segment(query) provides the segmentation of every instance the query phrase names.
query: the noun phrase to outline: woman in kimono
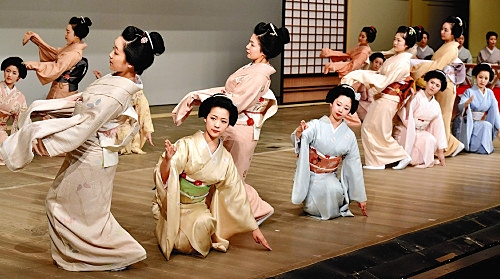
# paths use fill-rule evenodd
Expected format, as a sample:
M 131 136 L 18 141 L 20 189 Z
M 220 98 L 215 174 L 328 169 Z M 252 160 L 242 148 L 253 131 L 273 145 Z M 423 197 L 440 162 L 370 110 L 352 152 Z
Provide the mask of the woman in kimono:
M 445 132 L 444 124 L 439 105 L 433 96 L 440 91 L 445 90 L 447 86 L 446 75 L 442 70 L 434 70 L 427 73 L 424 77 L 426 84 L 425 90 L 421 89 L 415 94 L 414 98 L 398 111 L 398 120 L 394 130 L 394 137 L 405 149 L 412 159 L 410 164 L 419 168 L 424 168 L 431 167 L 436 163 L 434 157 L 436 153 L 438 158 L 437 163 L 445 167 L 445 159 L 443 151 L 446 147 L 447 142 Z
M 330 114 L 319 119 L 315 119 L 307 123 L 303 119 L 299 126 L 291 135 L 291 139 L 298 157 L 292 193 L 292 203 L 297 204 L 304 204 L 304 211 L 314 217 L 325 220 L 342 216 L 354 216 L 349 209 L 349 204 L 351 200 L 357 201 L 363 215 L 367 216 L 366 207 L 366 195 L 359 151 L 355 134 L 347 125 L 344 120 L 345 116 L 356 111 L 358 105 L 353 87 L 342 84 L 328 91 L 325 102 L 330 103 Z M 339 178 L 337 170 L 342 160 L 342 164 Z
M 417 40 L 416 44 L 412 47 L 409 48 L 405 51 L 412 54 L 412 59 L 417 59 L 417 51 L 418 45 L 417 43 L 421 41 L 423 37 L 423 34 L 425 31 L 423 26 L 417 25 L 419 26 L 413 26 L 413 28 L 417 33 Z M 385 51 L 380 51 L 384 56 L 385 58 L 389 58 L 396 54 L 396 53 L 393 47 L 392 49 Z
M 496 46 L 498 37 L 497 33 L 493 31 L 489 31 L 486 35 L 486 40 L 487 44 L 484 48 L 479 51 L 477 59 L 479 64 L 480 63 L 487 62 L 487 63 L 494 64 L 500 64 L 500 51 Z
M 464 145 L 466 151 L 482 154 L 491 154 L 494 150 L 493 143 L 493 139 L 500 136 L 498 132 L 500 128 L 500 116 L 498 107 L 498 103 L 491 89 L 486 86 L 493 80 L 494 72 L 489 64 L 485 63 L 481 63 L 473 68 L 472 73 L 476 81 L 473 86 L 465 91 L 460 100 L 458 106 L 462 117 L 456 117 L 456 121 L 463 119 L 463 123 L 458 131 L 457 136 Z
M 2 61 L 0 70 L 4 72 L 4 80 L 0 84 L 0 146 L 8 136 L 7 131 L 7 122 L 12 118 L 11 134 L 14 134 L 17 130 L 17 124 L 20 113 L 26 110 L 27 108 L 25 97 L 17 88 L 14 84 L 22 78 L 23 80 L 27 74 L 27 70 L 21 58 L 17 57 L 9 57 Z M 0 165 L 5 165 L 2 157 L 0 154 Z
M 428 71 L 439 69 L 447 73 L 447 88 L 441 92 L 438 93 L 434 96 L 440 105 L 443 117 L 447 140 L 447 147 L 444 153 L 446 157 L 451 156 L 455 156 L 464 149 L 464 145 L 451 134 L 451 123 L 456 95 L 456 83 L 463 82 L 455 80 L 454 71 L 447 66 L 458 61 L 458 43 L 454 40 L 463 34 L 463 21 L 458 17 L 449 16 L 444 22 L 441 29 L 441 39 L 445 42 L 434 54 L 431 60 L 424 63 L 420 63 L 412 66 L 411 73 L 412 77 L 416 80 L 421 79 Z
M 378 73 L 373 71 L 365 70 L 359 70 L 351 72 L 342 79 L 341 83 L 357 86 L 362 85 L 368 90 L 374 90 L 377 96 L 370 106 L 361 128 L 361 134 L 365 158 L 365 169 L 385 169 L 385 165 L 398 162 L 400 163 L 392 169 L 403 169 L 410 163 L 411 158 L 404 149 L 392 136 L 393 128 L 393 118 L 399 109 L 408 98 L 413 82 L 410 76 L 410 61 L 412 54 L 405 52 L 416 43 L 417 36 L 416 32 L 412 27 L 400 26 L 397 31 L 393 43 L 394 49 L 397 54 L 386 60 Z
M 275 114 L 278 108 L 274 94 L 270 89 L 270 75 L 275 73 L 275 69 L 270 65 L 269 60 L 279 55 L 290 40 L 288 31 L 285 27 L 279 28 L 275 27 L 273 23 L 267 23 L 261 22 L 255 26 L 254 31 L 246 48 L 247 56 L 252 62 L 242 67 L 228 77 L 225 86 L 191 92 L 186 95 L 172 111 L 173 118 L 176 125 L 180 125 L 199 102 L 216 93 L 224 93 L 237 105 L 239 114 L 237 124 L 228 128 L 223 135 L 225 147 L 232 155 L 239 173 L 244 182 L 247 175 L 255 148 L 257 144 L 264 121 Z M 271 216 L 274 212 L 273 207 L 263 200 L 252 186 L 245 183 L 245 188 L 255 217 L 259 224 Z
M 78 88 L 78 84 L 86 73 L 87 69 L 87 60 L 82 57 L 83 51 L 88 45 L 82 41 L 89 34 L 89 28 L 92 24 L 91 20 L 87 17 L 72 17 L 69 22 L 66 28 L 65 39 L 67 43 L 63 48 L 55 48 L 47 44 L 38 34 L 31 31 L 26 32 L 23 39 L 23 45 L 30 41 L 37 45 L 39 50 L 40 62 L 34 61 L 29 61 L 25 62 L 27 69 L 36 71 L 39 81 L 44 85 L 53 82 L 46 99 L 63 98 L 71 95 L 77 93 Z
M 137 118 L 131 105 L 131 96 L 141 89 L 139 75 L 153 63 L 155 55 L 163 53 L 165 49 L 162 37 L 156 32 L 149 33 L 129 25 L 114 42 L 114 46 L 109 56 L 110 70 L 114 73 L 105 76 L 89 85 L 84 92 L 63 99 L 43 100 L 35 101 L 30 107 L 28 112 L 37 110 L 33 107 L 58 108 L 74 104 L 74 115 L 69 118 L 50 119 L 30 123 L 29 116 L 20 130 L 6 140 L 0 148 L 1 153 L 8 168 L 13 171 L 21 170 L 33 159 L 32 142 L 38 140 L 38 145 L 45 149 L 51 157 L 66 152 L 65 159 L 49 191 L 45 202 L 49 226 L 52 256 L 58 267 L 71 271 L 85 271 L 122 270 L 133 264 L 146 258 L 146 251 L 130 234 L 121 227 L 110 211 L 114 178 L 118 161 L 118 152 L 127 142 L 116 144 L 116 127 L 128 117 Z
M 322 49 L 319 56 L 322 58 L 330 58 L 331 61 L 325 64 L 324 69 L 324 74 L 331 72 L 337 72 L 340 78 L 341 78 L 351 71 L 362 68 L 366 63 L 372 50 L 368 44 L 371 43 L 375 40 L 377 31 L 373 25 L 368 27 L 363 27 L 358 37 L 358 44 L 345 53 L 326 48 Z
M 206 126 L 204 133 L 200 131 L 192 135 L 179 139 L 173 146 L 169 140 L 165 140 L 165 151 L 159 159 L 154 171 L 156 188 L 156 193 L 153 203 L 152 211 L 156 222 L 156 234 L 161 250 L 168 261 L 173 250 L 187 254 L 196 254 L 205 257 L 212 248 L 225 253 L 229 247 L 229 239 L 233 234 L 252 231 L 254 241 L 271 250 L 266 240 L 260 230 L 254 218 L 245 192 L 245 188 L 230 154 L 223 145 L 221 136 L 228 127 L 235 125 L 238 117 L 238 112 L 236 107 L 226 95 L 218 94 L 204 100 L 200 106 L 198 116 L 204 118 Z

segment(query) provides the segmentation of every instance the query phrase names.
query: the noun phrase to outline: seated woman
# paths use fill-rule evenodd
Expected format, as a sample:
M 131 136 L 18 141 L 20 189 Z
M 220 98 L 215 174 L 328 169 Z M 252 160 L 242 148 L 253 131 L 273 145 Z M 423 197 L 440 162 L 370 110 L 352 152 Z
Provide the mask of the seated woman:
M 428 71 L 424 77 L 426 84 L 425 88 L 418 91 L 410 102 L 398 112 L 398 120 L 394 130 L 394 137 L 405 149 L 412 159 L 410 164 L 417 167 L 422 168 L 432 167 L 435 164 L 434 155 L 437 151 L 439 162 L 442 166 L 445 166 L 445 159 L 443 151 L 447 146 L 447 142 L 444 124 L 439 103 L 435 100 L 434 95 L 447 88 L 446 74 L 440 70 Z
M 15 85 L 15 83 L 22 79 L 26 78 L 27 72 L 26 66 L 23 64 L 23 60 L 18 57 L 9 57 L 1 62 L 1 69 L 4 73 L 4 80 L 0 84 L 0 145 L 8 138 L 7 130 L 7 124 L 10 119 L 13 119 L 11 131 L 13 135 L 18 129 L 17 123 L 21 112 L 27 110 L 27 107 L 25 97 L 18 89 Z M 5 165 L 2 157 L 0 154 L 0 165 Z
M 464 123 L 454 123 L 460 127 L 455 130 L 455 135 L 464 145 L 466 151 L 482 154 L 489 154 L 494 151 L 493 140 L 496 136 L 500 136 L 498 133 L 500 126 L 500 118 L 498 104 L 492 90 L 487 87 L 488 83 L 492 81 L 494 73 L 490 65 L 486 63 L 481 63 L 473 68 L 472 73 L 476 81 L 473 87 L 466 90 L 462 96 L 458 105 L 461 115 L 455 118 L 455 121 L 459 121 Z
M 303 119 L 299 126 L 291 135 L 291 139 L 298 157 L 292 194 L 292 203 L 297 204 L 304 203 L 304 211 L 312 216 L 325 220 L 342 216 L 354 216 L 349 209 L 349 204 L 351 200 L 357 201 L 363 215 L 367 216 L 366 207 L 366 196 L 360 156 L 356 137 L 354 133 L 346 124 L 344 120 L 345 116 L 356 111 L 358 103 L 355 98 L 354 89 L 348 85 L 342 84 L 328 91 L 325 102 L 330 103 L 330 115 L 306 123 Z M 342 165 L 339 179 L 337 169 L 342 160 Z
M 233 234 L 252 231 L 255 242 L 259 243 L 269 250 L 271 249 L 256 223 L 245 191 L 245 187 L 243 183 L 229 151 L 224 148 L 221 136 L 230 125 L 235 126 L 238 116 L 237 108 L 230 99 L 218 93 L 206 99 L 200 105 L 198 116 L 203 117 L 206 124 L 206 130 L 180 139 L 173 145 L 165 139 L 165 151 L 159 160 L 154 171 L 156 188 L 156 193 L 153 203 L 152 211 L 156 224 L 156 234 L 161 250 L 168 261 L 173 249 L 186 254 L 198 254 L 205 257 L 212 248 L 226 253 L 229 246 L 229 239 Z
M 330 58 L 331 62 L 326 63 L 324 67 L 324 74 L 331 72 L 337 72 L 340 78 L 341 78 L 351 71 L 359 69 L 365 64 L 369 57 L 371 50 L 368 44 L 373 42 L 375 40 L 377 31 L 372 25 L 368 27 L 363 27 L 358 37 L 358 44 L 351 49 L 346 53 L 332 50 L 327 48 L 323 48 L 320 54 L 320 58 Z

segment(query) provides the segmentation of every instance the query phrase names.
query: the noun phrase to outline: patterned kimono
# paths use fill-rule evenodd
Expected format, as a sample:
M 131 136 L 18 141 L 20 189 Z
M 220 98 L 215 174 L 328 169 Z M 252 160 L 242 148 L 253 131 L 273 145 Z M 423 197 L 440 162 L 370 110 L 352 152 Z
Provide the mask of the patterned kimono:
M 297 204 L 304 203 L 304 211 L 313 216 L 325 220 L 342 216 L 353 216 L 349 209 L 349 204 L 351 200 L 362 202 L 367 200 L 361 163 L 356 136 L 343 121 L 335 130 L 327 115 L 309 122 L 308 127 L 304 130 L 300 139 L 295 136 L 295 130 L 291 135 L 291 139 L 298 157 L 292 193 L 292 203 Z M 339 160 L 343 160 L 339 179 L 337 168 Z M 321 161 L 331 160 L 332 157 L 334 162 L 324 165 Z
M 63 98 L 76 93 L 77 85 L 76 90 L 73 85 L 70 91 L 70 81 L 73 82 L 69 75 L 71 71 L 82 60 L 83 50 L 88 46 L 84 43 L 78 43 L 68 44 L 61 48 L 55 48 L 42 41 L 33 36 L 33 42 L 39 47 L 39 52 L 40 62 L 34 61 L 25 61 L 28 70 L 35 70 L 39 80 L 42 85 L 52 82 L 52 85 L 47 96 L 47 99 Z M 79 75 L 83 75 L 87 72 L 86 71 L 79 71 Z M 82 80 L 81 78 L 77 78 L 76 81 Z
M 491 89 L 485 87 L 485 93 L 483 94 L 475 84 L 474 86 L 466 90 L 462 96 L 458 105 L 460 111 L 464 121 L 463 125 L 461 125 L 461 129 L 458 129 L 456 135 L 465 146 L 465 150 L 471 152 L 483 154 L 489 154 L 494 151 L 493 140 L 497 135 L 498 131 L 500 128 L 500 116 L 498 107 L 498 103 Z M 474 99 L 470 104 L 465 111 L 465 102 L 471 98 L 474 95 Z M 459 121 L 461 117 L 456 117 L 457 121 Z
M 224 87 L 218 87 L 209 89 L 190 92 L 182 99 L 172 112 L 175 124 L 180 125 L 190 113 L 192 109 L 192 103 L 195 99 L 203 101 L 208 97 L 217 93 L 223 93 L 227 94 L 238 108 L 239 116 L 236 125 L 228 127 L 224 135 L 224 145 L 230 152 L 233 157 L 234 162 L 242 179 L 245 180 L 260 134 L 261 129 L 266 119 L 272 116 L 277 112 L 278 106 L 273 92 L 269 90 L 270 82 L 270 75 L 275 73 L 275 69 L 269 64 L 263 63 L 250 63 L 240 68 L 236 72 L 229 76 Z M 261 199 L 256 190 L 251 186 L 245 183 L 245 186 L 254 215 L 257 220 L 263 221 L 263 219 L 269 217 L 274 211 L 271 205 Z
M 148 101 L 142 89 L 133 95 L 132 100 L 132 104 L 138 116 L 139 127 L 140 127 L 139 131 L 134 137 L 120 152 L 120 154 L 131 154 L 129 153 L 146 154 L 142 149 L 147 139 L 146 136 L 147 132 L 153 133 L 154 129 L 150 112 L 150 109 Z M 119 143 L 124 140 L 127 134 L 129 134 L 132 126 L 132 120 L 130 119 L 118 127 L 117 137 Z
M 459 147 L 460 143 L 451 133 L 451 123 L 456 95 L 456 85 L 448 78 L 448 83 L 447 88 L 443 91 L 439 92 L 434 96 L 440 105 L 443 117 L 447 139 L 447 148 L 444 153 L 445 156 L 449 156 L 453 154 L 455 150 Z M 416 80 L 423 77 L 428 71 L 439 69 L 440 70 L 444 70 L 449 65 L 455 62 L 458 56 L 458 42 L 452 41 L 443 44 L 434 54 L 431 61 L 428 63 L 422 63 L 412 66 L 411 73 L 412 77 Z
M 443 120 L 442 119 L 441 110 L 437 102 L 434 97 L 429 101 L 423 89 L 416 93 L 414 98 L 409 104 L 398 111 L 399 121 L 395 127 L 394 132 L 394 137 L 405 149 L 407 153 L 411 156 L 412 160 L 410 164 L 421 168 L 432 167 L 434 164 L 434 155 L 437 149 L 445 149 L 447 144 Z
M 114 177 L 118 161 L 118 152 L 126 142 L 119 145 L 115 145 L 115 137 L 108 136 L 105 132 L 115 128 L 129 116 L 137 117 L 132 115 L 133 110 L 130 105 L 132 95 L 141 88 L 130 80 L 122 77 L 107 75 L 89 85 L 81 95 L 82 100 L 75 103 L 74 116 L 67 118 L 52 119 L 30 123 L 28 114 L 19 131 L 7 139 L 0 148 L 1 153 L 8 168 L 14 171 L 20 170 L 33 159 L 32 144 L 33 139 L 41 139 L 51 157 L 66 152 L 65 159 L 47 195 L 45 204 L 49 223 L 49 232 L 51 243 L 52 257 L 59 267 L 72 271 L 100 271 L 125 267 L 146 258 L 146 252 L 132 236 L 120 226 L 110 211 Z M 31 104 L 49 107 L 53 104 L 72 103 L 67 98 L 66 99 L 40 100 Z M 35 110 L 30 107 L 29 111 Z
M 17 131 L 17 124 L 19 117 L 20 113 L 26 110 L 27 108 L 25 97 L 15 86 L 10 90 L 3 80 L 0 84 L 0 146 L 8 136 L 7 131 L 7 122 L 12 118 L 13 120 L 11 130 L 11 135 Z M 3 164 L 3 159 L 0 154 L 0 164 Z
M 251 231 L 258 228 L 247 199 L 244 186 L 235 166 L 230 153 L 220 144 L 216 151 L 212 155 L 202 132 L 200 131 L 190 136 L 179 139 L 175 144 L 177 151 L 171 159 L 170 173 L 165 186 L 163 183 L 159 166 L 164 159 L 165 153 L 161 156 L 154 171 L 156 188 L 156 194 L 153 200 L 152 212 L 157 225 L 155 233 L 161 249 L 167 260 L 168 260 L 173 249 L 183 253 L 191 253 L 195 251 L 205 257 L 212 248 L 226 253 L 229 246 L 229 238 L 234 234 Z M 195 186 L 185 186 L 183 179 L 193 182 Z
M 337 72 L 340 78 L 344 77 L 348 73 L 354 70 L 357 70 L 363 67 L 363 66 L 367 61 L 371 52 L 371 48 L 367 45 L 359 45 L 359 43 L 347 52 L 343 53 L 336 50 L 333 55 L 329 57 L 332 62 L 334 62 L 335 72 Z M 347 59 L 349 61 L 343 61 Z
M 362 141 L 365 154 L 365 165 L 370 166 L 378 166 L 385 165 L 405 159 L 408 155 L 402 146 L 392 137 L 393 125 L 393 118 L 397 113 L 400 100 L 398 96 L 382 93 L 380 98 L 376 99 L 371 105 L 363 122 L 361 130 Z M 380 74 L 374 71 L 366 70 L 360 70 L 354 71 L 345 76 L 341 82 L 351 85 L 357 82 L 363 83 L 368 90 L 376 90 L 376 92 L 381 92 L 387 88 L 391 84 L 405 80 L 410 74 L 410 63 L 411 53 L 405 52 L 391 57 L 385 61 L 380 70 Z

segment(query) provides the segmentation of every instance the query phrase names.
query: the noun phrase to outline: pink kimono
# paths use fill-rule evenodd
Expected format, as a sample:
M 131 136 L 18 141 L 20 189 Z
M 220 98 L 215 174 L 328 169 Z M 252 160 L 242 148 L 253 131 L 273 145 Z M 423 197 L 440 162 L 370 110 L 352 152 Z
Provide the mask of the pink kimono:
M 265 120 L 275 114 L 278 108 L 275 96 L 269 89 L 270 83 L 270 75 L 275 73 L 275 69 L 269 64 L 263 63 L 250 63 L 240 68 L 228 78 L 224 87 L 218 87 L 209 89 L 190 92 L 182 99 L 172 112 L 175 124 L 180 125 L 190 113 L 192 109 L 192 102 L 195 100 L 203 100 L 212 95 L 218 93 L 222 93 L 227 94 L 238 108 L 239 115 L 237 123 L 234 127 L 230 126 L 223 135 L 224 141 L 224 145 L 231 154 L 240 175 L 243 180 L 245 180 L 251 161 L 256 146 L 260 135 L 260 131 Z M 255 219 L 260 223 L 271 215 L 274 211 L 273 207 L 260 198 L 256 190 L 251 186 L 245 183 L 245 187 Z
M 412 157 L 411 165 L 422 168 L 432 167 L 434 164 L 434 155 L 437 149 L 445 149 L 447 146 L 447 141 L 444 124 L 439 104 L 434 97 L 429 101 L 423 90 L 419 90 L 415 95 L 414 99 L 405 107 L 398 111 L 399 121 L 394 130 L 394 138 L 404 147 L 406 151 Z
M 15 133 L 18 129 L 17 123 L 19 118 L 19 114 L 23 111 L 27 110 L 26 100 L 24 95 L 14 86 L 11 91 L 7 86 L 3 80 L 0 84 L 0 146 L 8 136 L 7 131 L 7 123 L 12 117 L 13 119 L 11 130 L 11 134 Z M 4 164 L 2 156 L 0 154 L 0 165 Z
M 39 50 L 40 62 L 34 61 L 27 61 L 25 64 L 28 70 L 35 70 L 38 77 L 42 85 L 52 82 L 52 85 L 46 99 L 64 98 L 77 92 L 70 92 L 68 82 L 59 82 L 55 80 L 60 78 L 62 74 L 71 69 L 82 59 L 83 51 L 88 45 L 84 43 L 78 43 L 68 44 L 61 48 L 55 48 L 49 45 L 42 40 L 35 36 L 31 37 L 32 42 L 38 46 Z

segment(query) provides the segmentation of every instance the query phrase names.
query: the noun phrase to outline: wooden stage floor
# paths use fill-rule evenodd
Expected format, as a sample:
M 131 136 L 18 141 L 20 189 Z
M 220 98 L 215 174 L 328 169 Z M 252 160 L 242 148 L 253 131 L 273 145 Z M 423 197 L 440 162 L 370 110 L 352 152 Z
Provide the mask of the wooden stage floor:
M 489 156 L 463 153 L 446 161 L 447 167 L 436 166 L 429 169 L 418 169 L 410 167 L 401 171 L 390 170 L 364 170 L 368 201 L 368 217 L 362 216 L 355 203 L 350 205 L 355 218 L 339 218 L 327 221 L 320 221 L 304 215 L 300 206 L 291 203 L 290 199 L 296 157 L 292 149 L 289 136 L 301 119 L 309 120 L 328 113 L 328 106 L 322 103 L 305 106 L 290 106 L 280 108 L 277 114 L 266 122 L 246 181 L 257 189 L 261 196 L 275 208 L 275 214 L 260 226 L 274 251 L 265 251 L 252 240 L 250 232 L 232 237 L 229 251 L 225 253 L 213 251 L 204 259 L 177 254 L 167 262 L 159 251 L 154 234 L 154 223 L 150 209 L 153 192 L 152 170 L 162 150 L 163 139 L 168 138 L 172 141 L 203 128 L 203 121 L 192 116 L 180 127 L 175 127 L 169 114 L 171 106 L 152 107 L 156 131 L 153 135 L 156 146 L 145 145 L 146 155 L 121 155 L 115 181 L 112 205 L 112 212 L 121 225 L 147 250 L 148 258 L 121 272 L 67 272 L 54 266 L 51 258 L 44 199 L 54 177 L 63 161 L 62 157 L 49 158 L 37 156 L 22 172 L 12 173 L 5 166 L 0 167 L 0 251 L 0 278 L 197 278 L 266 278 L 379 243 L 413 232 L 500 205 L 500 177 L 497 170 L 500 165 L 500 142 L 495 140 L 496 152 Z M 355 130 L 359 139 L 359 129 Z

